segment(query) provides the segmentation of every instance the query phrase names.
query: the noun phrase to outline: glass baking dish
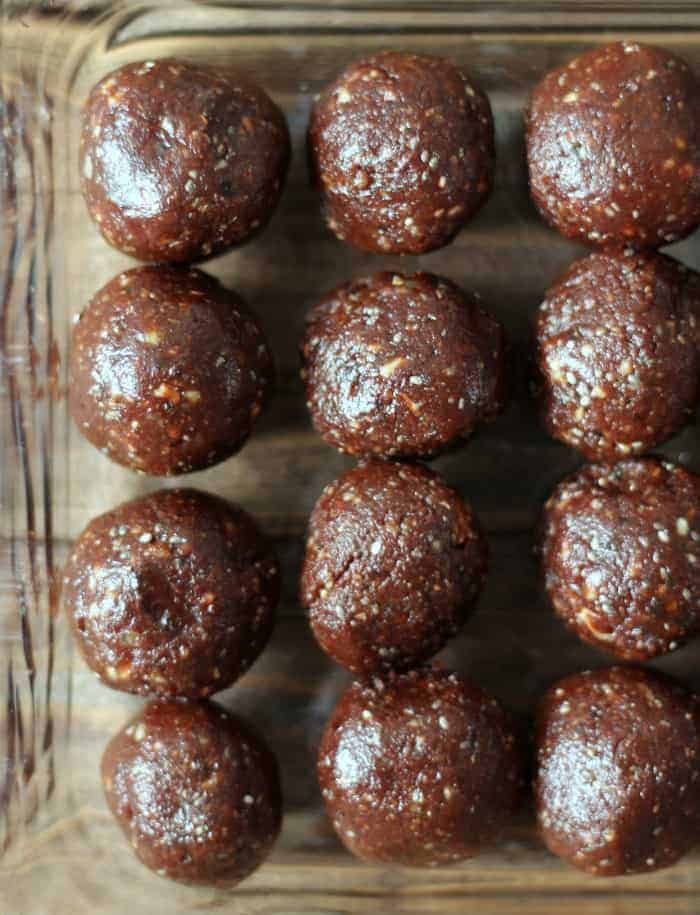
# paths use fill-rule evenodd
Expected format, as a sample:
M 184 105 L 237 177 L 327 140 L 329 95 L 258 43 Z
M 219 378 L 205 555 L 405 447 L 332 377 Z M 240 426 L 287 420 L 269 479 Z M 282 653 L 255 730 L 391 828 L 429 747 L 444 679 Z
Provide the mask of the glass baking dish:
M 530 317 L 548 283 L 580 252 L 539 221 L 527 196 L 521 113 L 526 95 L 541 73 L 590 44 L 623 37 L 662 44 L 682 54 L 700 70 L 700 7 L 697 3 L 517 2 L 210 2 L 5 2 L 1 5 L 0 278 L 2 301 L 0 388 L 0 910 L 3 915 L 187 912 L 220 909 L 235 913 L 388 912 L 537 912 L 697 914 L 700 909 L 700 858 L 696 853 L 670 870 L 635 878 L 596 880 L 574 871 L 546 853 L 534 834 L 527 808 L 495 849 L 468 863 L 443 870 L 413 871 L 361 864 L 343 851 L 324 817 L 314 774 L 314 744 L 345 677 L 315 647 L 295 594 L 306 516 L 323 485 L 350 463 L 316 438 L 307 420 L 297 368 L 296 343 L 306 308 L 321 292 L 348 277 L 380 268 L 429 269 L 479 291 L 508 329 L 516 355 L 513 403 L 504 416 L 461 451 L 437 460 L 437 467 L 473 502 L 489 533 L 493 566 L 486 594 L 464 632 L 442 655 L 447 664 L 468 673 L 512 707 L 526 725 L 539 693 L 558 675 L 604 662 L 554 621 L 541 596 L 532 555 L 532 532 L 542 500 L 558 478 L 578 463 L 572 452 L 547 439 L 537 424 L 527 393 L 525 364 Z M 104 744 L 138 705 L 137 699 L 105 689 L 79 661 L 74 663 L 56 588 L 66 546 L 94 514 L 163 483 L 114 466 L 82 440 L 68 421 L 65 396 L 70 321 L 102 284 L 130 261 L 106 245 L 87 217 L 80 194 L 76 164 L 79 106 L 96 79 L 126 61 L 166 55 L 233 63 L 254 76 L 285 109 L 292 132 L 295 158 L 282 204 L 262 238 L 205 266 L 248 299 L 262 318 L 276 355 L 280 378 L 276 398 L 250 444 L 236 457 L 186 482 L 221 494 L 252 510 L 275 539 L 285 570 L 285 596 L 273 642 L 249 675 L 219 698 L 257 723 L 280 756 L 286 803 L 284 831 L 270 860 L 235 891 L 224 893 L 178 886 L 153 876 L 137 863 L 103 804 L 97 766 Z M 348 60 L 385 46 L 431 52 L 451 58 L 474 74 L 491 97 L 497 124 L 498 169 L 494 194 L 485 208 L 449 248 L 418 258 L 376 257 L 337 242 L 323 226 L 305 171 L 304 132 L 312 97 Z M 700 688 L 700 644 L 695 643 L 656 665 Z M 661 450 L 700 472 L 700 436 L 692 427 Z M 699 235 L 670 249 L 681 260 L 700 268 Z

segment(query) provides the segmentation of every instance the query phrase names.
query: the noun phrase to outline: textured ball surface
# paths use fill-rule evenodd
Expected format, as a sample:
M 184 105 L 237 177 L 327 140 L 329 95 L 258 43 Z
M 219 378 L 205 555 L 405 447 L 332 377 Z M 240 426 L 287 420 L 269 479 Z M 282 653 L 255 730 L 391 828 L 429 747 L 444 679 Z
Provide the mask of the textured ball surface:
M 628 41 L 591 48 L 565 65 L 549 72 L 534 89 L 526 115 L 526 133 L 531 195 L 544 218 L 563 235 L 596 246 L 654 248 L 673 242 L 693 231 L 700 221 L 700 94 L 698 81 L 684 60 L 663 49 Z
M 307 401 L 316 430 L 330 444 L 349 454 L 388 457 L 429 457 L 469 437 L 478 423 L 490 421 L 502 410 L 506 397 L 507 359 L 505 338 L 501 325 L 483 308 L 477 295 L 465 293 L 447 279 L 424 273 L 409 275 L 385 272 L 341 285 L 326 295 L 309 313 L 301 350 Z
M 653 459 L 639 459 L 610 464 L 588 464 L 559 484 L 546 504 L 543 522 L 542 562 L 546 589 L 556 612 L 582 639 L 606 651 L 628 660 L 643 660 L 674 650 L 686 639 L 700 632 L 700 478 L 679 466 Z
M 190 884 L 234 885 L 254 871 L 265 860 L 279 833 L 283 813 L 277 763 L 267 745 L 245 723 L 211 702 L 152 701 L 110 741 L 103 755 L 101 769 L 104 792 L 109 807 L 141 862 L 159 875 Z
M 228 687 L 251 665 L 263 649 L 271 632 L 280 588 L 278 565 L 270 546 L 250 516 L 239 507 L 203 492 L 171 489 L 159 491 L 123 504 L 93 520 L 76 540 L 64 572 L 63 599 L 78 647 L 87 663 L 108 686 L 128 692 L 167 697 L 204 697 Z
M 671 679 L 641 668 L 618 667 L 575 674 L 560 681 L 545 694 L 539 709 L 536 736 L 535 804 L 540 831 L 550 851 L 592 875 L 610 876 L 647 872 L 671 865 L 697 843 L 700 824 L 700 707 L 696 699 Z
M 350 64 L 337 79 L 322 91 L 312 110 L 308 137 L 312 178 L 321 195 L 326 219 L 332 232 L 356 247 L 381 253 L 421 253 L 444 246 L 473 217 L 491 191 L 495 160 L 492 116 L 488 99 L 475 83 L 446 60 L 432 56 L 386 51 Z
M 432 866 L 456 862 L 475 855 L 498 835 L 517 805 L 522 777 L 521 760 L 510 722 L 497 701 L 469 682 L 439 669 L 428 669 L 373 683 L 355 683 L 344 693 L 331 716 L 319 749 L 318 774 L 326 809 L 341 840 L 355 855 L 365 859 L 414 866 Z
M 487 545 L 470 507 L 438 475 L 419 465 L 403 466 L 374 460 L 352 469 L 325 488 L 312 513 L 301 579 L 301 600 L 310 610 L 310 624 L 323 650 L 356 675 L 415 666 L 440 650 L 462 627 L 484 583 L 487 563 Z
M 107 75 L 92 90 L 83 108 L 80 159 L 83 194 L 92 218 L 109 244 L 141 260 L 184 263 L 205 259 L 245 241 L 267 223 L 279 200 L 290 159 L 290 140 L 284 116 L 263 90 L 232 69 L 198 65 L 186 61 L 167 58 L 128 64 Z
M 549 289 L 536 318 L 536 337 L 540 406 L 545 426 L 551 435 L 578 449 L 590 460 L 616 460 L 651 449 L 677 433 L 694 414 L 700 388 L 700 276 L 669 258 L 651 253 L 622 256 L 596 253 L 574 263 L 561 280 Z
M 226 459 L 243 447 L 271 391 L 274 373 L 271 355 L 259 324 L 240 297 L 198 270 L 162 266 L 136 268 L 119 274 L 96 294 L 74 324 L 71 345 L 69 400 L 72 415 L 83 436 L 114 461 L 132 469 L 152 475 L 175 475 L 203 469 Z

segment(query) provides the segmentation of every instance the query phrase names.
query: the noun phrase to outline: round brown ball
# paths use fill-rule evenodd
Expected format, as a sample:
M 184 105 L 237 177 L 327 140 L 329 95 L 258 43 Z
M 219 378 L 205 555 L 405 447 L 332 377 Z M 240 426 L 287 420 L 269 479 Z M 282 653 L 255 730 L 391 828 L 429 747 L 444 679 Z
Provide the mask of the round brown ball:
M 356 455 L 390 457 L 430 457 L 470 436 L 478 422 L 491 420 L 502 410 L 506 396 L 507 355 L 503 327 L 483 308 L 477 295 L 466 293 L 446 279 L 425 273 L 407 275 L 384 272 L 337 286 L 311 310 L 301 346 L 302 368 L 308 406 L 316 429 L 327 442 L 345 452 Z
M 565 275 L 549 289 L 536 318 L 537 365 L 539 370 L 541 411 L 546 428 L 552 436 L 578 449 L 590 460 L 614 460 L 649 450 L 674 435 L 694 414 L 700 388 L 700 276 L 667 257 L 655 253 L 623 255 L 595 254 L 574 263 Z
M 597 246 L 655 248 L 677 240 L 692 232 L 700 221 L 700 84 L 684 60 L 661 48 L 625 41 L 592 48 L 563 66 L 549 72 L 534 89 L 526 115 L 527 154 L 532 197 L 544 218 L 563 235 Z
M 137 716 L 110 741 L 102 757 L 101 774 L 107 804 L 140 860 L 158 874 L 187 884 L 235 885 L 255 870 L 266 859 L 279 833 L 283 814 L 277 761 L 263 740 L 242 721 L 210 701 L 185 702 L 156 700 L 147 704 Z
M 617 667 L 580 673 L 561 680 L 546 693 L 539 708 L 536 735 L 535 801 L 539 828 L 550 851 L 592 875 L 610 876 L 652 871 L 673 864 L 697 843 L 700 831 L 700 707 L 697 700 L 671 679 L 641 668 Z
M 310 610 L 310 621 L 315 636 L 322 648 L 339 663 L 358 675 L 411 667 L 429 658 L 461 629 L 482 588 L 487 568 L 487 545 L 471 508 L 436 474 L 420 465 L 404 466 L 378 461 L 358 465 L 325 488 L 312 512 L 301 578 L 301 600 Z
M 162 490 L 123 504 L 91 521 L 74 545 L 64 572 L 63 597 L 78 647 L 87 663 L 107 685 L 127 692 L 165 697 L 206 697 L 229 686 L 255 661 L 270 637 L 280 590 L 279 568 L 271 548 L 250 516 L 238 506 L 196 490 Z
M 134 470 L 153 475 L 175 475 L 206 468 L 236 453 L 248 438 L 270 392 L 274 372 L 271 355 L 260 326 L 241 298 L 198 270 L 173 267 L 139 267 L 117 275 L 98 292 L 79 317 L 72 331 L 69 398 L 71 414 L 83 435 L 111 459 Z
M 139 259 L 186 263 L 213 256 L 243 242 L 268 222 L 279 200 L 289 164 L 290 140 L 284 116 L 262 89 L 230 68 L 197 65 L 186 61 L 167 58 L 127 64 L 104 77 L 92 90 L 83 108 L 80 153 L 80 165 L 83 193 L 91 216 L 109 244 Z
M 566 478 L 555 490 L 546 505 L 543 522 L 542 560 L 546 590 L 556 612 L 583 640 L 624 659 L 643 660 L 676 649 L 686 639 L 700 632 L 700 478 L 679 466 L 649 458 L 616 463 L 588 465 Z
M 363 859 L 412 866 L 434 866 L 452 863 L 474 856 L 495 839 L 517 806 L 521 783 L 521 760 L 510 720 L 497 701 L 470 682 L 439 669 L 427 669 L 396 676 L 387 680 L 352 684 L 339 700 L 328 723 L 319 748 L 318 777 L 327 811 L 342 842 L 352 853 Z
M 322 197 L 326 221 L 336 236 L 359 248 L 380 253 L 421 253 L 445 246 L 474 215 L 491 192 L 495 160 L 492 113 L 487 97 L 474 82 L 442 58 L 386 50 L 349 65 L 336 80 L 323 90 L 312 109 L 308 138 L 312 178 Z

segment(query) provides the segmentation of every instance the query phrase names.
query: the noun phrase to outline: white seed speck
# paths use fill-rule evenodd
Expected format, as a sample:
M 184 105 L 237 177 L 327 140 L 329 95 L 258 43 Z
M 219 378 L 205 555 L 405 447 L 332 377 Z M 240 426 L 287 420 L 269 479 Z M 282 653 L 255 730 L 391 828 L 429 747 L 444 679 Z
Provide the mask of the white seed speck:
M 688 534 L 690 529 L 687 519 L 683 517 L 679 517 L 676 522 L 676 527 L 677 533 L 681 536 L 686 537 Z
M 439 727 L 443 730 L 447 731 L 449 727 L 449 723 L 446 717 L 443 714 L 438 720 Z

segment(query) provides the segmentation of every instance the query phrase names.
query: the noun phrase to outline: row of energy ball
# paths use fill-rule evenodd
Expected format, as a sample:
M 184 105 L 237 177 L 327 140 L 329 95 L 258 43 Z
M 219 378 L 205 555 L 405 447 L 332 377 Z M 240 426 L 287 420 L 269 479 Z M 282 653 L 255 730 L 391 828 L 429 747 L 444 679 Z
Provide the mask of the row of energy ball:
M 181 267 L 147 266 L 125 271 L 106 284 L 77 319 L 71 340 L 70 409 L 81 432 L 113 460 L 149 475 L 173 475 L 205 468 L 230 456 L 246 441 L 267 400 L 274 380 L 272 357 L 259 324 L 240 297 L 200 271 Z M 433 456 L 469 437 L 478 422 L 492 420 L 503 408 L 507 396 L 508 356 L 503 329 L 474 296 L 447 280 L 427 273 L 403 274 L 384 272 L 337 286 L 310 311 L 301 347 L 306 399 L 316 428 L 328 443 L 352 455 L 409 458 Z M 613 461 L 648 451 L 677 433 L 694 415 L 700 388 L 700 276 L 667 257 L 649 252 L 625 254 L 595 253 L 577 262 L 548 292 L 536 316 L 534 387 L 547 431 L 592 459 Z
M 289 135 L 284 117 L 263 90 L 230 68 L 198 66 L 181 60 L 164 59 L 130 64 L 107 76 L 94 88 L 85 107 L 81 143 L 81 180 L 90 212 L 109 243 L 144 261 L 191 263 L 219 253 L 250 238 L 267 223 L 279 199 L 290 158 Z M 684 60 L 661 48 L 619 41 L 590 50 L 546 75 L 533 91 L 525 116 L 531 194 L 544 217 L 564 235 L 604 248 L 656 248 L 685 236 L 700 224 L 700 104 L 697 78 Z M 473 81 L 444 59 L 386 50 L 351 64 L 316 97 L 307 136 L 311 171 L 331 230 L 347 242 L 376 253 L 424 253 L 446 244 L 477 211 L 491 191 L 495 160 L 492 112 L 487 97 Z
M 346 474 L 322 495 L 313 516 L 301 587 L 320 643 L 351 670 L 382 675 L 350 688 L 329 724 L 318 765 L 324 797 L 343 841 L 362 856 L 410 863 L 437 863 L 466 857 L 492 836 L 512 809 L 521 777 L 513 733 L 497 705 L 472 686 L 433 669 L 399 675 L 387 671 L 421 663 L 459 628 L 483 581 L 486 548 L 471 513 L 454 491 L 426 469 L 370 462 Z M 79 540 L 66 573 L 66 592 L 79 642 L 91 666 L 112 686 L 151 695 L 207 696 L 233 681 L 256 658 L 269 633 L 278 587 L 277 565 L 250 518 L 234 507 L 199 493 L 174 490 L 130 503 L 93 522 Z M 138 257 L 186 261 L 208 256 L 244 239 L 267 219 L 279 192 L 289 152 L 283 122 L 262 92 L 231 76 L 169 60 L 132 65 L 103 80 L 88 102 L 81 150 L 87 203 L 108 239 Z M 239 299 L 197 271 L 141 267 L 106 286 L 83 315 L 74 334 L 71 403 L 83 432 L 115 459 L 148 473 L 178 473 L 215 463 L 241 446 L 269 388 L 270 357 L 257 325 Z M 317 427 L 328 440 L 354 454 L 432 456 L 498 411 L 503 401 L 504 349 L 501 329 L 473 298 L 436 276 L 383 274 L 336 289 L 312 314 L 303 348 L 308 397 Z M 488 193 L 493 157 L 490 114 L 483 94 L 444 61 L 390 52 L 352 66 L 320 97 L 311 120 L 311 150 L 331 227 L 348 240 L 379 251 L 424 251 L 447 242 Z M 670 864 L 698 838 L 697 711 L 692 699 L 649 673 L 614 670 L 564 682 L 554 690 L 552 727 L 545 702 L 538 781 L 538 813 L 549 847 L 593 872 L 618 873 Z M 678 468 L 645 461 L 589 469 L 561 486 L 549 504 L 544 556 L 553 604 L 584 633 L 624 656 L 648 656 L 671 647 L 697 626 L 697 479 Z M 231 783 L 231 758 L 243 759 L 255 741 L 213 706 L 154 705 L 116 740 L 104 758 L 107 795 L 141 857 L 158 870 L 188 880 L 239 879 L 262 859 L 279 826 L 279 794 L 274 775 L 253 790 L 244 779 Z M 610 330 L 606 316 L 621 286 L 642 316 L 633 337 L 650 334 L 652 355 L 670 323 L 669 352 L 697 383 L 693 278 L 658 255 L 593 255 L 571 286 L 604 293 L 598 305 L 582 299 L 596 329 Z M 596 441 L 613 442 L 616 457 L 645 448 L 673 432 L 681 422 L 655 419 L 644 440 L 616 427 L 630 414 L 615 403 L 614 354 L 626 335 L 590 343 L 566 290 L 559 318 L 573 342 L 551 358 L 546 333 L 538 341 L 552 381 L 574 386 L 581 403 L 603 400 L 613 413 Z M 631 218 L 639 223 L 624 243 L 659 243 L 692 228 L 694 137 L 680 115 L 673 144 L 687 156 L 662 169 L 663 191 Z M 591 60 L 612 78 L 665 52 L 621 44 Z M 656 405 L 658 392 L 677 393 L 667 362 L 623 369 Z M 613 788 L 621 797 L 600 835 L 569 817 L 580 806 L 584 782 L 590 817 Z M 686 180 L 682 229 L 664 216 L 663 233 L 648 227 L 679 179 Z M 142 795 L 132 772 L 156 768 L 164 750 L 174 758 L 167 787 Z M 561 777 L 583 745 L 599 747 L 581 780 Z M 601 351 L 605 370 L 599 385 L 575 377 L 583 361 Z M 180 796 L 197 798 L 199 820 L 176 829 Z M 563 72 L 555 78 L 568 106 L 581 97 Z M 208 739 L 178 742 L 182 716 Z M 652 171 L 631 181 L 632 193 L 650 196 Z M 631 744 L 626 758 L 601 764 L 622 738 Z M 588 241 L 614 241 L 586 215 Z M 623 187 L 595 218 L 622 212 Z M 638 817 L 655 824 L 649 836 L 627 828 Z M 208 776 L 183 776 L 183 754 Z M 684 65 L 666 77 L 683 85 L 691 79 Z M 537 196 L 536 144 L 531 141 L 531 179 Z M 648 557 L 659 568 L 650 581 L 642 574 Z M 611 106 L 626 111 L 627 96 L 618 92 Z M 650 778 L 669 789 L 650 794 Z M 211 730 L 225 730 L 207 749 Z M 683 419 L 691 409 L 681 393 Z
M 102 758 L 102 779 L 107 803 L 139 858 L 157 874 L 192 883 L 236 884 L 267 858 L 283 821 L 278 763 L 264 740 L 250 725 L 205 698 L 236 681 L 267 645 L 280 592 L 280 568 L 269 543 L 245 510 L 198 490 L 163 490 L 122 505 L 93 520 L 77 540 L 64 571 L 63 594 L 77 642 L 88 663 L 108 686 L 154 698 L 109 743 Z M 83 186 L 88 207 L 107 240 L 143 259 L 190 261 L 244 240 L 268 218 L 280 195 L 290 153 L 285 119 L 261 89 L 236 76 L 169 60 L 131 65 L 105 78 L 92 92 L 84 110 L 81 155 Z M 81 431 L 108 456 L 136 470 L 158 475 L 183 473 L 224 460 L 244 443 L 269 394 L 273 375 L 272 358 L 257 321 L 240 298 L 200 271 L 160 264 L 123 272 L 101 289 L 76 321 L 71 344 L 70 409 Z

